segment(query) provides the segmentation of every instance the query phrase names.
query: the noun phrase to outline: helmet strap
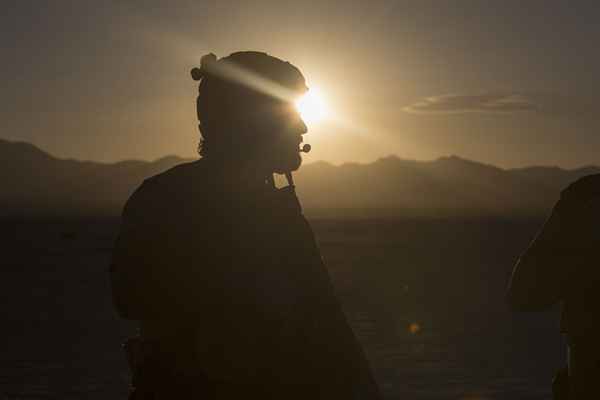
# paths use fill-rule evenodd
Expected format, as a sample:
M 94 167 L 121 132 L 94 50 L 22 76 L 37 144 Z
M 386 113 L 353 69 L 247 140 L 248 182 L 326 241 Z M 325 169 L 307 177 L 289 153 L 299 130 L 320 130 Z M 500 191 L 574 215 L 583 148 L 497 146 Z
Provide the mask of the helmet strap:
M 288 184 L 289 186 L 293 187 L 295 186 L 294 184 L 293 177 L 291 171 L 290 172 L 286 172 L 285 174 L 286 180 L 287 178 Z

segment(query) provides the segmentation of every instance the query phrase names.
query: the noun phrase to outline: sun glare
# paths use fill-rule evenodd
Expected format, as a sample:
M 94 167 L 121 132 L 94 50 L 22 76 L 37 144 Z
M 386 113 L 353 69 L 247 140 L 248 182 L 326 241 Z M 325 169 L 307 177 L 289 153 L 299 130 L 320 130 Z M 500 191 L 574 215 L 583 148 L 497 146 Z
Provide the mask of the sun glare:
M 320 90 L 316 87 L 312 87 L 300 98 L 296 102 L 296 107 L 304 121 L 308 124 L 318 122 L 330 116 L 330 111 L 324 98 Z

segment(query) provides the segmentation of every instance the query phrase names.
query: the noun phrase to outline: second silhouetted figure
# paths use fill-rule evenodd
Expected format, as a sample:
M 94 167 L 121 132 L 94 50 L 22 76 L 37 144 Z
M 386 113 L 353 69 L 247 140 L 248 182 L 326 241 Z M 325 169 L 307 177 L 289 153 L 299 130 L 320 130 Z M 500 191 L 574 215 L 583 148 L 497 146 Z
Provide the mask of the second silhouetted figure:
M 600 306 L 600 254 L 599 250 L 600 216 L 600 175 L 591 175 L 580 179 L 562 191 L 560 199 L 540 232 L 514 268 L 508 294 L 509 303 L 513 309 L 523 311 L 538 311 L 546 309 L 559 302 L 563 303 L 561 328 L 568 338 L 569 352 L 568 376 L 563 372 L 556 376 L 555 397 L 574 400 L 595 398 L 598 390 L 597 382 L 600 377 Z

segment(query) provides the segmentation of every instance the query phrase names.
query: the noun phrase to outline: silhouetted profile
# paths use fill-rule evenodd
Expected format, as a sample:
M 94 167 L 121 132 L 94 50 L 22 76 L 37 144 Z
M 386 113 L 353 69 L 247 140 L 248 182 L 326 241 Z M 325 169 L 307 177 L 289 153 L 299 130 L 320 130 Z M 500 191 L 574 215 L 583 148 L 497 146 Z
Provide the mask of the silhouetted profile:
M 560 199 L 540 232 L 527 250 L 520 258 L 514 269 L 508 292 L 508 301 L 513 309 L 524 311 L 538 311 L 543 310 L 559 302 L 563 302 L 563 311 L 561 321 L 561 330 L 567 335 L 569 348 L 568 380 L 562 372 L 558 374 L 554 392 L 569 393 L 569 399 L 595 399 L 600 371 L 600 256 L 598 239 L 600 232 L 600 174 L 587 176 L 578 180 L 562 191 Z M 569 388 L 565 390 L 567 383 Z
M 199 160 L 178 166 L 144 181 L 127 202 L 111 266 L 111 280 L 116 308 L 122 317 L 140 321 L 140 338 L 128 341 L 134 372 L 134 399 L 142 398 L 255 399 L 378 399 L 379 393 L 363 352 L 345 318 L 320 255 L 313 233 L 303 214 L 290 175 L 301 163 L 299 146 L 307 129 L 292 101 L 307 90 L 304 78 L 298 69 L 286 62 L 260 52 L 238 52 L 218 60 L 213 54 L 203 57 L 201 67 L 192 69 L 192 78 L 200 81 L 197 109 L 202 137 Z M 285 173 L 291 185 L 278 190 L 273 183 L 273 173 Z

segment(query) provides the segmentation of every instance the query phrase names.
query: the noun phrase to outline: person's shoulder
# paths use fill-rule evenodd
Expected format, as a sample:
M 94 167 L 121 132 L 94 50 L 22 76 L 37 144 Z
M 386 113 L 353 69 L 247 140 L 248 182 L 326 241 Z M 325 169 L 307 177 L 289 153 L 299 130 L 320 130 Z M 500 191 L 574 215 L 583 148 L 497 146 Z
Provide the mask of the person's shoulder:
M 196 160 L 196 161 L 179 164 L 155 175 L 146 178 L 134 191 L 126 203 L 124 211 L 129 213 L 161 204 L 161 199 L 167 197 L 171 197 L 190 185 L 192 180 L 196 182 L 202 178 L 204 167 L 202 160 Z
M 156 188 L 159 186 L 168 186 L 182 182 L 180 181 L 185 181 L 191 178 L 199 178 L 199 177 L 205 169 L 203 160 L 201 159 L 190 162 L 182 163 L 174 166 L 164 171 L 145 179 L 142 186 L 146 186 L 149 188 Z
M 566 187 L 561 193 L 561 199 L 584 199 L 600 195 L 600 174 L 592 174 L 580 178 Z

